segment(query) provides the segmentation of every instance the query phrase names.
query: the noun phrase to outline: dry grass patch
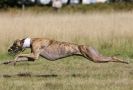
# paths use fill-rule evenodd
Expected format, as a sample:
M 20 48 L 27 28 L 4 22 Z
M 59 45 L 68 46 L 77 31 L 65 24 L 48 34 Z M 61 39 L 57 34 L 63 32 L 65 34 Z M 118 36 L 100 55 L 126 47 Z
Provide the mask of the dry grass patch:
M 104 13 L 99 13 L 79 14 L 43 14 L 45 13 L 39 14 L 26 13 L 22 12 L 24 13 L 1 13 L 0 16 L 0 36 L 1 34 L 0 42 L 1 40 L 0 48 L 1 52 L 5 52 L 9 46 L 14 40 L 18 38 L 29 37 L 47 37 L 53 39 L 64 41 L 74 42 L 74 43 L 91 45 L 98 48 L 103 52 L 106 54 L 110 53 L 110 52 L 104 52 L 104 48 L 107 51 L 107 49 L 116 54 L 118 54 L 114 52 L 122 52 L 123 56 L 126 52 L 127 56 L 132 57 L 132 55 L 129 55 L 129 53 L 133 45 L 132 46 L 133 40 L 132 42 L 133 32 L 132 34 L 133 24 L 132 26 L 133 21 L 132 12 Z
M 132 52 L 133 44 L 133 21 L 132 12 L 104 13 L 100 13 L 76 14 L 46 14 L 42 13 L 36 14 L 28 13 L 22 12 L 24 13 L 13 13 L 0 13 L 0 49 L 1 53 L 5 53 L 7 51 L 7 47 L 16 39 L 26 37 L 46 37 L 62 41 L 67 41 L 76 43 L 80 44 L 84 44 L 93 46 L 99 49 L 103 53 L 109 55 L 119 54 L 120 57 L 129 58 L 133 58 L 133 50 Z M 26 90 L 34 90 L 32 89 L 39 90 L 132 90 L 133 88 L 133 66 L 131 62 L 129 65 L 115 63 L 99 64 L 93 63 L 89 61 L 84 58 L 76 57 L 71 57 L 69 58 L 65 58 L 60 61 L 51 62 L 45 60 L 33 62 L 28 63 L 26 62 L 17 64 L 15 67 L 11 65 L 8 66 L 4 65 L 0 65 L 0 83 L 1 90 L 19 90 L 17 89 Z M 56 75 L 56 77 L 31 77 L 33 76 L 23 77 L 16 76 L 10 77 L 3 77 L 3 75 L 21 75 L 24 73 L 30 73 L 33 75 L 41 74 L 39 75 Z M 4 59 L 8 56 L 4 55 L 0 55 L 0 59 Z

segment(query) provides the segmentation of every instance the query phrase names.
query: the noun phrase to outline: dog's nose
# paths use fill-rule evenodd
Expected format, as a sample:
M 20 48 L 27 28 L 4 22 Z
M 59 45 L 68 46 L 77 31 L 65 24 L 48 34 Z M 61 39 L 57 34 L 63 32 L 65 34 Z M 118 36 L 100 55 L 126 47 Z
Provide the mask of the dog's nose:
M 8 49 L 8 52 L 11 52 L 12 50 L 13 49 Z

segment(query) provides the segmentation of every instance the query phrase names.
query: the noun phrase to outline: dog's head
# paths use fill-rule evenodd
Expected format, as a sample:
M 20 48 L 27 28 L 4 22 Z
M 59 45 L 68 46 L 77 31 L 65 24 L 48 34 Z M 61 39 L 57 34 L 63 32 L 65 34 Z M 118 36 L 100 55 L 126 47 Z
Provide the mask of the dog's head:
M 20 40 L 19 39 L 15 40 L 13 44 L 12 44 L 8 50 L 9 54 L 14 55 L 15 55 L 23 50 L 23 43 L 22 45 L 23 41 L 24 40 Z

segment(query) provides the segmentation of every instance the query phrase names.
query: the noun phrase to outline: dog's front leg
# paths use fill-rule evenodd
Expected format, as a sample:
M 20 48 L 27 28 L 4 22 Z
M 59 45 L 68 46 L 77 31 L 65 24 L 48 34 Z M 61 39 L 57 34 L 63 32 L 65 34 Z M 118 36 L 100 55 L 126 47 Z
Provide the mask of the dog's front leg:
M 15 60 L 3 62 L 2 64 L 12 64 L 16 65 L 16 62 L 31 61 L 36 61 L 34 60 L 38 59 L 39 55 L 37 54 L 32 53 L 30 54 L 21 54 L 16 56 Z
M 38 59 L 39 55 L 32 53 L 30 54 L 21 54 L 17 56 L 16 57 L 13 63 L 16 64 L 16 62 L 29 61 L 36 61 L 34 60 Z
M 30 54 L 21 54 L 17 56 L 16 55 L 15 61 L 24 61 L 22 60 L 18 60 L 21 58 L 27 58 L 29 62 L 30 61 L 33 61 L 37 59 L 38 59 L 39 55 L 37 55 L 32 53 Z

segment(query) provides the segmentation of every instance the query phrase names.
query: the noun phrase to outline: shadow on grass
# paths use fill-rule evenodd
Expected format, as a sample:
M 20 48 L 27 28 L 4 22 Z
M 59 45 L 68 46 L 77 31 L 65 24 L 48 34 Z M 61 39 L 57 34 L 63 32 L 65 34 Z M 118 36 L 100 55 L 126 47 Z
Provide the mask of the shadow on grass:
M 27 72 L 26 73 L 22 73 L 12 74 L 6 74 L 0 75 L 0 77 L 8 78 L 17 77 L 38 77 L 49 78 L 62 77 L 62 76 L 65 77 L 63 76 L 72 77 L 90 77 L 88 75 L 76 74 L 64 75 L 50 74 L 34 74 Z
M 43 77 L 48 78 L 53 77 L 57 77 L 59 75 L 53 74 L 33 74 L 29 73 L 25 72 L 27 73 L 22 73 L 14 74 L 10 75 L 12 74 L 8 74 L 0 75 L 6 78 L 11 77 Z

